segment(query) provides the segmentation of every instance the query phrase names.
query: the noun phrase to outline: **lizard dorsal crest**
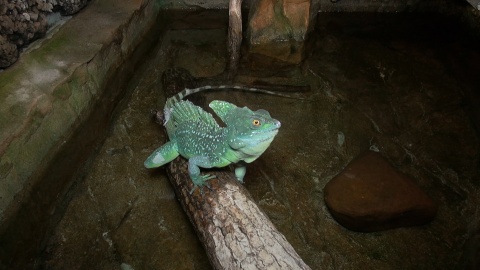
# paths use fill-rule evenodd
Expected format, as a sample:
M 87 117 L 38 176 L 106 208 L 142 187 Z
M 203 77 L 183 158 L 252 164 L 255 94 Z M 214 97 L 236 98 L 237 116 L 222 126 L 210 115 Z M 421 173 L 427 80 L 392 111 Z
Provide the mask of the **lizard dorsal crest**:
M 227 115 L 231 112 L 237 108 L 237 106 L 225 101 L 215 100 L 211 102 L 210 101 L 209 107 L 213 109 L 213 110 L 220 118 L 224 123 L 227 123 Z

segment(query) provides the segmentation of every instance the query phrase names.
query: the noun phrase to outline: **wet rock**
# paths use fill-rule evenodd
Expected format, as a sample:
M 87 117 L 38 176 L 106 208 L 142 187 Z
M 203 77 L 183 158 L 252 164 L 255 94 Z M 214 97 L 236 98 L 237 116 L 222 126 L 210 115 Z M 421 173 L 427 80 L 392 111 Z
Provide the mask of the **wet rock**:
M 64 15 L 71 15 L 76 13 L 81 10 L 81 9 L 87 5 L 87 0 L 58 0 L 58 4 L 61 8 L 63 16 Z
M 355 231 L 368 232 L 378 231 L 407 226 L 413 226 L 425 224 L 433 220 L 437 211 L 437 206 L 416 184 L 413 180 L 395 169 L 378 153 L 370 151 L 351 162 L 344 170 L 330 181 L 324 188 L 325 201 L 332 215 L 339 223 L 347 228 Z
M 287 62 L 296 64 L 301 61 L 303 56 L 304 42 L 310 23 L 310 16 L 311 2 L 307 0 L 261 0 L 253 3 L 250 10 L 247 34 L 248 40 L 250 47 L 250 53 L 260 54 Z

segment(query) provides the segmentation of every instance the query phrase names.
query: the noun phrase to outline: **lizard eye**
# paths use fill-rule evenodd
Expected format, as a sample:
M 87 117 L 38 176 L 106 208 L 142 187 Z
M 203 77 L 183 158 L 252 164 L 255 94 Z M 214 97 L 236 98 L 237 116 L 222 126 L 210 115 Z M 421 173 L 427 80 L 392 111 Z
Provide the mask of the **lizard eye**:
M 257 127 L 261 125 L 261 124 L 260 120 L 256 119 L 254 119 L 253 121 L 252 119 L 252 123 L 254 126 L 258 126 Z

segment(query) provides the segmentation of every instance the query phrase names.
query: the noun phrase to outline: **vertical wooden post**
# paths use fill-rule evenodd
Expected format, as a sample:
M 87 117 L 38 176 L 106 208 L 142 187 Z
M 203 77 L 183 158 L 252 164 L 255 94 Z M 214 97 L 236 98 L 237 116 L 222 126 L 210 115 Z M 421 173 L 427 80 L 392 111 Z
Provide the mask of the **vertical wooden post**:
M 242 41 L 242 21 L 241 8 L 242 0 L 230 0 L 229 5 L 229 16 L 228 39 L 228 43 L 227 45 L 229 54 L 228 73 L 228 79 L 233 79 L 237 73 L 240 57 L 240 49 Z

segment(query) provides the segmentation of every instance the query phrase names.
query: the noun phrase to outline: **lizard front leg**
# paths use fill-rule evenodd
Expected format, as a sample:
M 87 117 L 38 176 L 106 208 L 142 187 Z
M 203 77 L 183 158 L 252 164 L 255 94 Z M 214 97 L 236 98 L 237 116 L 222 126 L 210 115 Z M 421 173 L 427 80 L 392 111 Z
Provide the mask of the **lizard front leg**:
M 237 180 L 241 183 L 245 182 L 243 180 L 246 173 L 246 166 L 244 162 L 241 161 L 235 164 L 235 175 Z
M 200 175 L 200 168 L 198 167 L 206 168 L 210 168 L 214 167 L 214 165 L 210 160 L 208 157 L 202 156 L 194 156 L 189 159 L 188 169 L 190 176 L 191 179 L 194 185 L 194 187 L 190 192 L 191 195 L 195 190 L 198 187 L 203 188 L 201 187 L 206 186 L 210 189 L 209 185 L 205 182 L 213 178 L 215 178 L 215 175 L 205 174 L 207 175 Z M 202 193 L 203 193 L 203 189 L 200 189 Z
M 144 165 L 147 168 L 156 168 L 168 163 L 177 157 L 179 154 L 177 145 L 175 141 L 169 141 L 156 150 L 145 160 Z

